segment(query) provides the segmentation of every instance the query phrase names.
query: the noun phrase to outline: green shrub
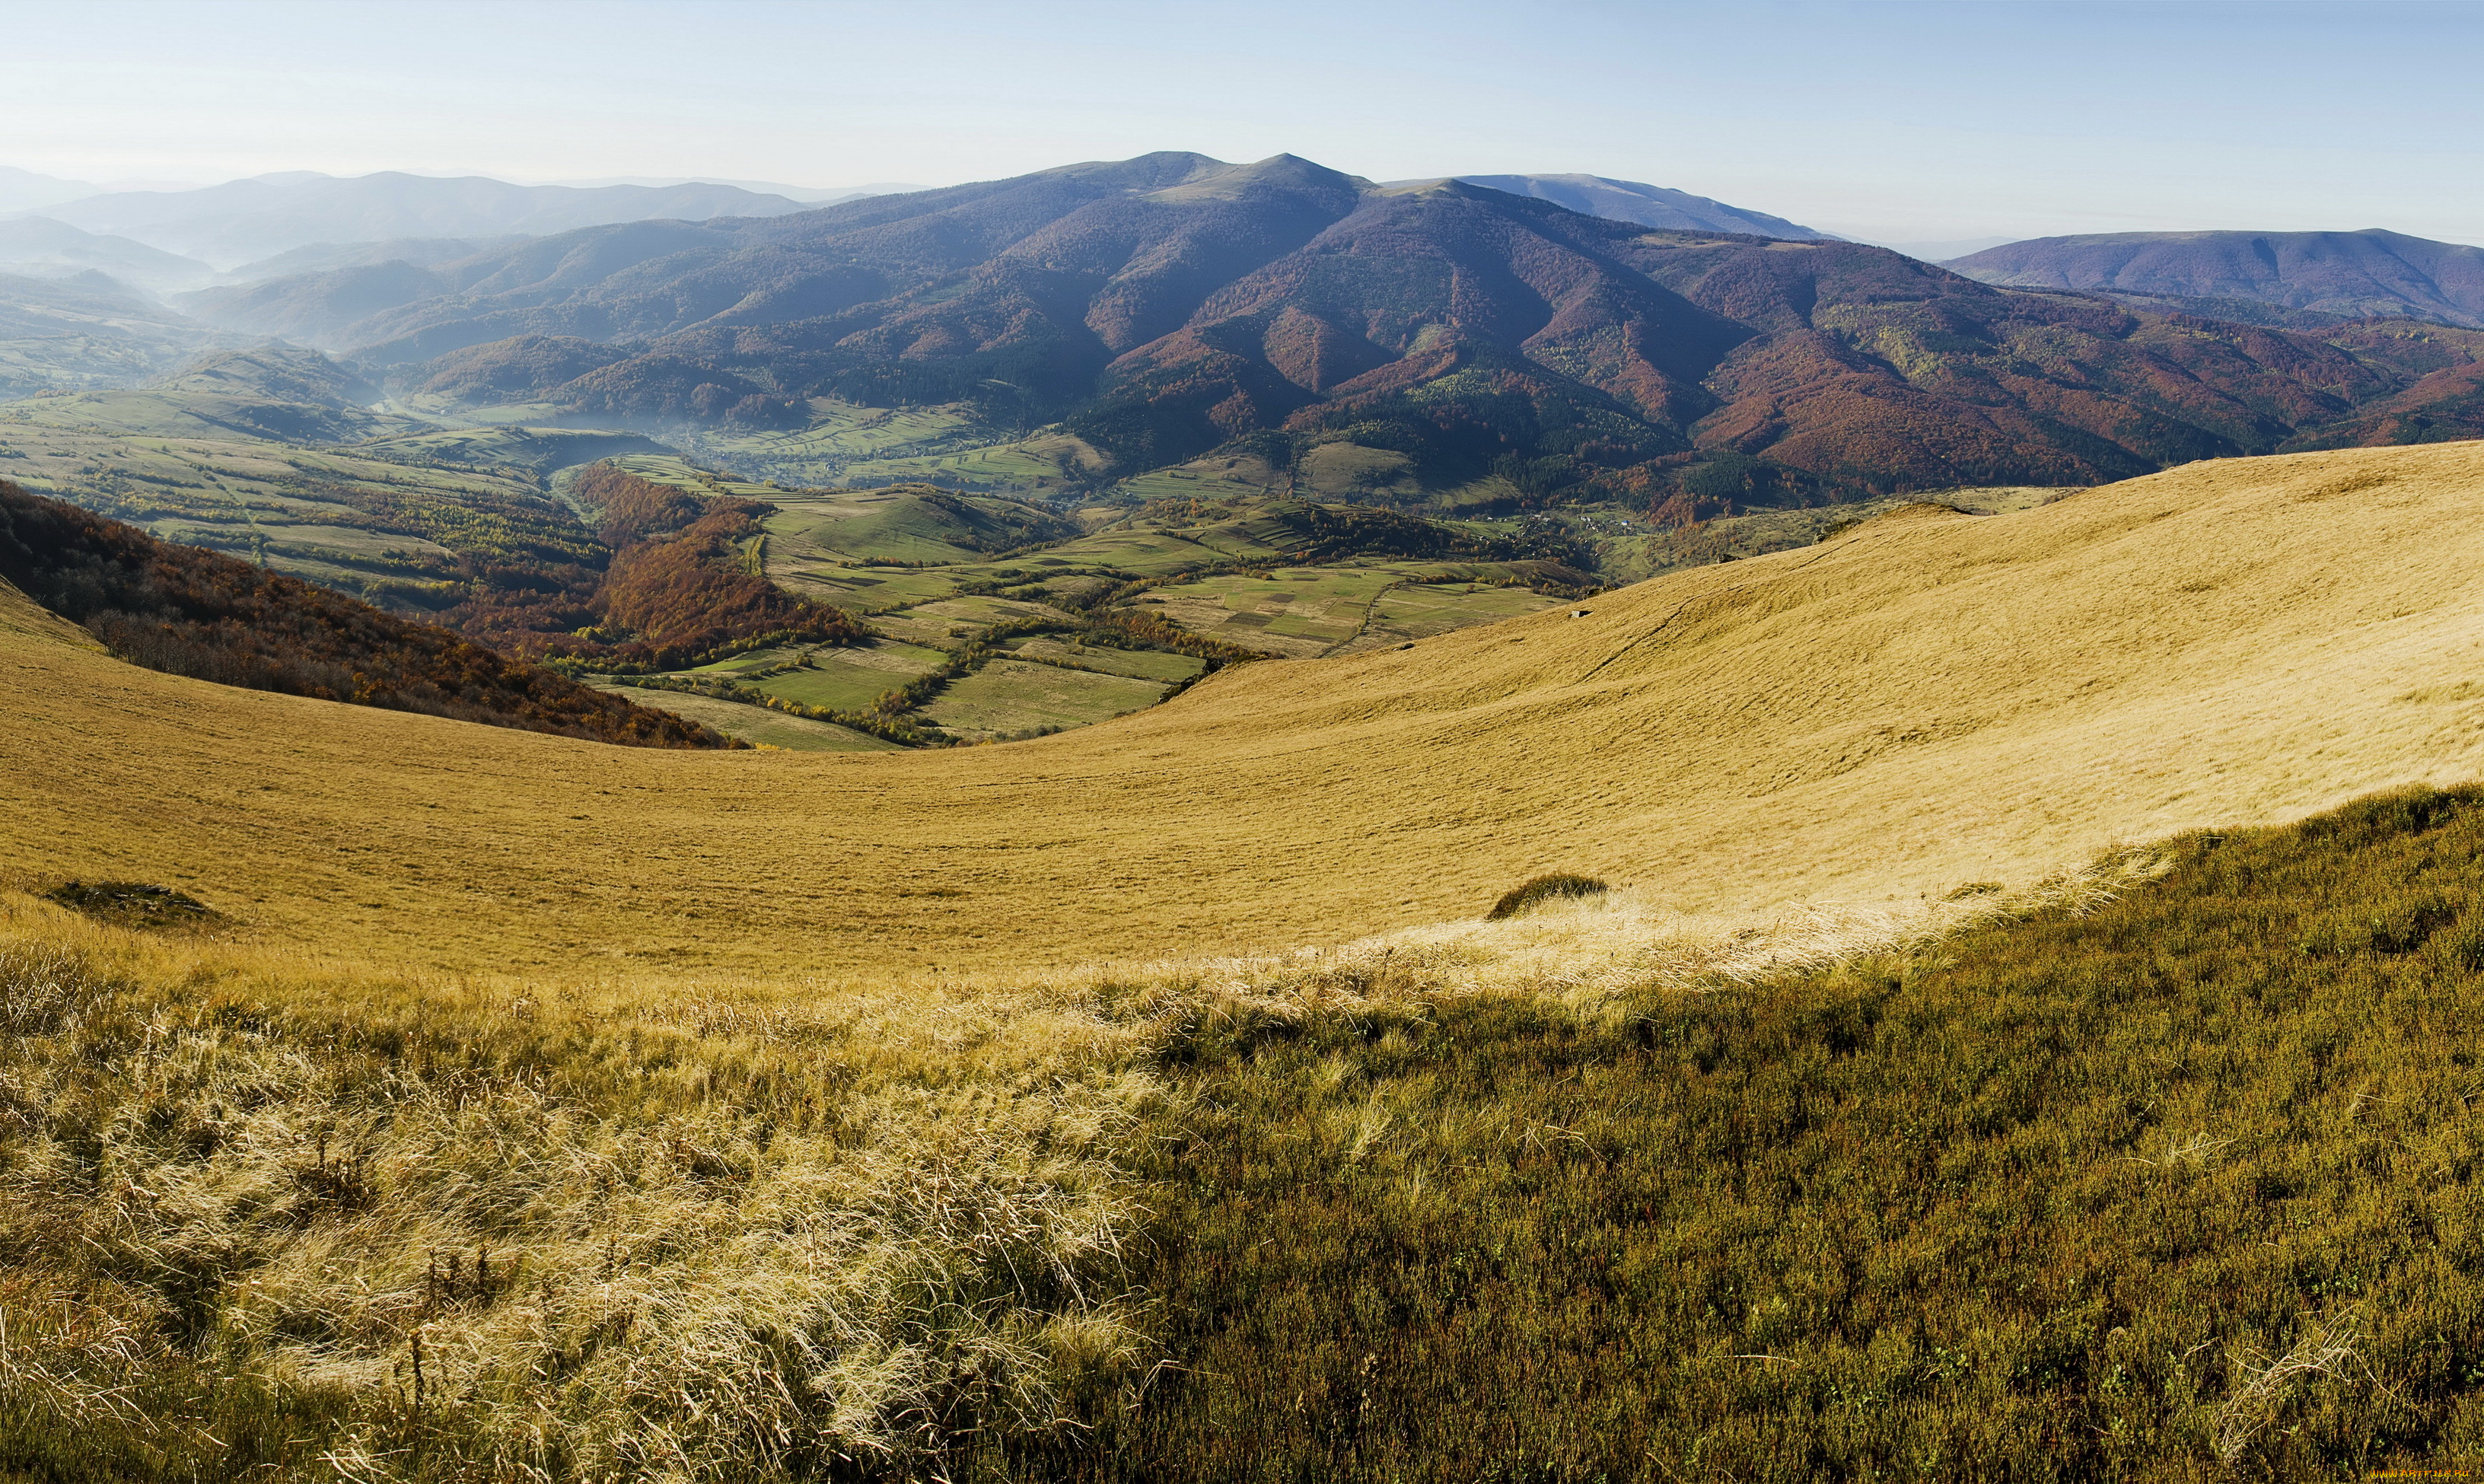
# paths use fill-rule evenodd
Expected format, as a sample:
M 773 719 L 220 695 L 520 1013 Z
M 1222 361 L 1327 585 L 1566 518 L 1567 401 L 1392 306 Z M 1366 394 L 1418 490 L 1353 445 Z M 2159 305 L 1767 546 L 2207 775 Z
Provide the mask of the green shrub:
M 1498 921 L 1521 915 L 1549 901 L 1559 899 L 1577 899 L 1604 895 L 1608 889 L 1607 884 L 1597 878 L 1567 873 L 1551 873 L 1532 877 L 1502 896 L 1486 914 L 1487 920 Z
M 44 893 L 47 899 L 85 914 L 122 926 L 158 928 L 201 925 L 215 915 L 203 903 L 181 891 L 156 884 L 130 882 L 83 882 L 72 880 Z

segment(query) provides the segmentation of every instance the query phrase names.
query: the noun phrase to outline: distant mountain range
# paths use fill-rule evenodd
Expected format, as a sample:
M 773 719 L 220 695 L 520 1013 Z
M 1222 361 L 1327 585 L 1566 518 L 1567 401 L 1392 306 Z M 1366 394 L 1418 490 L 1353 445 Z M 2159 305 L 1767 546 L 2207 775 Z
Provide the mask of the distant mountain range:
M 159 294 L 198 286 L 213 278 L 213 270 L 204 263 L 122 236 L 92 232 L 41 215 L 0 219 L 0 273 L 57 278 L 98 270 L 124 283 Z
M 1581 174 L 1541 175 L 1506 175 L 1458 176 L 1459 181 L 1551 202 L 1574 211 L 1664 229 L 1719 231 L 1794 240 L 1841 240 L 1830 234 L 1776 217 L 1672 189 Z
M 0 166 L 0 212 L 19 211 L 80 199 L 97 194 L 102 188 L 91 182 L 51 176 L 12 167 Z
M 1283 155 L 1246 166 L 1166 152 L 758 219 L 588 228 L 418 273 L 392 264 L 272 282 L 245 290 L 260 325 L 337 318 L 393 296 L 404 301 L 332 328 L 329 338 L 403 384 L 483 400 L 552 400 L 597 418 L 799 426 L 814 395 L 874 403 L 970 401 L 1006 425 L 1062 420 L 1120 472 L 1157 467 L 1264 434 L 1267 457 L 1343 438 L 1403 457 L 1436 488 L 1496 472 L 1519 489 L 1723 503 L 1796 498 L 1812 490 L 2096 481 L 2202 457 L 2270 450 L 2443 368 L 2388 336 L 2353 347 L 2265 329 L 2200 336 L 2174 317 L 2092 298 L 2009 291 L 1866 244 L 1646 227 L 1462 180 L 1388 187 Z
M 2398 314 L 2466 328 L 2484 328 L 2484 248 L 2448 244 L 2378 229 L 2357 231 L 2117 233 L 2040 238 L 1996 247 L 1950 261 L 1946 266 L 1989 284 L 2092 292 L 2146 306 L 2302 328 Z
M 788 198 L 703 182 L 667 186 L 523 186 L 480 176 L 446 178 L 386 173 L 348 178 L 295 173 L 249 178 L 194 190 L 122 192 L 45 205 L 40 214 L 91 232 L 115 234 L 225 269 L 316 243 L 358 243 L 398 238 L 540 236 L 597 225 L 652 219 L 703 220 L 722 216 L 767 216 L 800 211 L 803 204 Z
M 2382 233 L 2214 233 L 2045 239 L 1974 254 L 1958 273 L 1768 215 L 1657 187 L 1586 175 L 1478 176 L 1382 185 L 1285 154 L 1244 166 L 1171 151 L 811 208 L 721 186 L 519 187 L 407 176 L 283 178 L 216 188 L 227 225 L 292 212 L 337 225 L 334 243 L 297 246 L 254 265 L 273 277 L 181 294 L 184 311 L 229 331 L 284 337 L 338 350 L 393 388 L 470 402 L 548 402 L 607 424 L 802 427 L 819 396 L 877 405 L 970 403 L 1000 428 L 1063 422 L 1106 472 L 1125 473 L 1241 447 L 1280 468 L 1322 443 L 1354 442 L 1442 491 L 1492 476 L 1526 498 L 1641 499 L 1687 513 L 1866 490 L 2098 482 L 2193 459 L 2325 444 L 2483 436 L 2484 252 Z M 127 196 L 63 212 L 137 232 L 186 220 L 155 196 Z M 552 214 L 623 207 L 676 213 L 534 234 Z M 368 234 L 408 220 L 508 226 L 504 237 Z M 61 267 L 111 238 L 93 229 L 55 248 Z M 2418 334 L 2357 322 L 2374 315 L 2417 316 L 2443 328 Z

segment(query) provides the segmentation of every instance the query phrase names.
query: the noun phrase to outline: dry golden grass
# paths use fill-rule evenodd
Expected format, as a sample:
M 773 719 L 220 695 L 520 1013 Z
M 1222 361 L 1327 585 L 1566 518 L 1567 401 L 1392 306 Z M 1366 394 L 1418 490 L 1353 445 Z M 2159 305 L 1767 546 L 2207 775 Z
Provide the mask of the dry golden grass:
M 1959 929 L 2049 908 L 2095 906 L 2156 868 L 2144 851 L 2048 879 L 2029 892 L 1765 918 L 1687 918 L 1618 894 L 1507 919 L 1386 934 L 1329 950 L 891 985 L 639 980 L 560 984 L 380 974 L 265 948 L 94 925 L 25 894 L 0 891 L 0 1434 L 94 1438 L 93 1448 L 272 1470 L 275 1476 L 420 1477 L 426 1451 L 503 1478 L 756 1479 L 803 1472 L 833 1459 L 935 1476 L 960 1441 L 986 1434 L 1022 1441 L 1075 1425 L 1066 1398 L 1132 1388 L 1158 1353 L 1119 1255 L 1146 1215 L 1129 1141 L 1181 1106 L 1156 1065 L 1184 1037 L 1379 1012 L 1405 1015 L 1475 995 L 1552 995 L 1592 1012 L 1652 988 L 1694 991 L 1868 957 L 1921 951 Z
M 1634 886 L 1649 905 L 1692 913 L 1812 903 L 1903 904 L 1972 879 L 2022 883 L 2111 845 L 2225 822 L 2285 820 L 2394 782 L 2463 779 L 2484 769 L 2484 445 L 2451 445 L 2203 463 L 1999 517 L 1900 511 L 1815 548 L 1675 575 L 1564 609 L 1351 658 L 1250 666 L 1214 677 L 1167 706 L 1055 739 L 957 752 L 840 756 L 643 752 L 212 687 L 123 667 L 24 612 L 0 621 L 0 866 L 38 876 L 105 876 L 179 885 L 243 922 L 256 940 L 449 970 L 897 974 L 1261 950 L 1472 915 L 1526 875 L 1570 868 Z

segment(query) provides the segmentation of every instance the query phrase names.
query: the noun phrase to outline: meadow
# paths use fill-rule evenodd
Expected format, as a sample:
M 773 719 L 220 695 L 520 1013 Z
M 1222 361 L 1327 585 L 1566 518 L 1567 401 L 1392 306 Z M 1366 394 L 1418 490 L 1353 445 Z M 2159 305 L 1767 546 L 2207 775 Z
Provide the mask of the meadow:
M 1997 517 L 1903 510 L 1806 549 L 1687 571 L 1580 604 L 1359 654 L 1222 669 L 1163 705 L 1059 736 L 957 752 L 662 757 L 195 684 L 122 666 L 25 612 L 0 652 L 0 784 L 18 804 L 0 868 L 162 881 L 190 891 L 284 943 L 355 939 L 395 962 L 464 970 L 648 964 L 761 974 L 788 958 L 831 973 L 878 962 L 1030 964 L 1277 947 L 1459 916 L 1533 873 L 1563 868 L 1644 887 L 1686 909 L 1912 898 L 1972 880 L 2024 881 L 2109 844 L 2243 820 L 2283 819 L 2394 782 L 2452 783 L 2484 770 L 2470 618 L 2484 559 L 2484 463 L 2469 445 L 2206 463 Z
M 1166 687 L 1150 680 L 1015 660 L 995 660 L 969 676 L 950 684 L 925 711 L 930 719 L 954 735 L 990 738 L 1041 729 L 1061 730 L 1093 724 L 1151 706 L 1163 698 Z
M 216 687 L 120 665 L 70 627 L 0 591 L 0 785 L 16 808 L 0 847 L 1 1471 L 35 1479 L 1479 1478 L 2334 1476 L 2468 1457 L 2484 1366 L 2467 1024 L 2484 988 L 2484 799 L 2455 784 L 2484 765 L 2473 617 L 2484 558 L 2484 450 L 2454 445 L 2198 465 L 2000 516 L 1903 508 L 1824 540 L 1383 650 L 1219 670 L 1165 704 L 1051 738 L 950 751 L 658 753 Z M 45 896 L 67 880 L 159 882 L 211 914 L 173 931 L 95 919 Z M 1485 922 L 1513 885 L 1554 871 L 1606 886 Z
M 2286 827 L 2193 834 L 2011 891 L 1983 883 L 1912 906 L 1688 920 L 1622 891 L 1283 956 L 902 982 L 439 979 L 80 920 L 21 891 L 0 897 L 4 1086 L 0 1465 L 24 1477 L 1282 1479 L 2336 1476 L 2463 1459 L 2484 1439 L 2484 1292 L 2470 1271 L 2483 1200 L 2466 1024 L 2484 991 L 2484 796 L 2415 788 Z

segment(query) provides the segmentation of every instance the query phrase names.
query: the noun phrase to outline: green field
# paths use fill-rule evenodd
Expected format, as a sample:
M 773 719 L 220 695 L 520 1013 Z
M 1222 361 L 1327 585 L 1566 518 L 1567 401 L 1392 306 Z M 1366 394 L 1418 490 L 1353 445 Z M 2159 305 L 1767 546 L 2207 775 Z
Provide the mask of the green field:
M 1191 631 L 1291 658 L 1308 657 L 1346 646 L 1366 648 L 1536 611 L 1559 601 L 1521 587 L 1430 580 L 1450 574 L 1494 578 L 1507 569 L 1490 563 L 1444 569 L 1439 565 L 1390 564 L 1278 569 L 1266 577 L 1216 577 L 1154 589 L 1142 601 Z
M 638 705 L 672 713 L 749 742 L 793 751 L 856 752 L 900 750 L 897 744 L 849 728 L 722 698 L 596 682 L 596 688 L 615 692 Z
M 1376 598 L 1358 646 L 1365 647 L 1424 637 L 1479 623 L 1489 623 L 1556 606 L 1563 600 L 1552 599 L 1522 587 L 1480 586 L 1471 583 L 1412 583 L 1391 589 Z
M 454 427 L 369 441 L 354 445 L 358 452 L 371 455 L 528 470 L 543 473 L 606 458 L 633 456 L 662 458 L 662 445 L 643 435 L 620 431 L 514 425 L 488 427 Z
M 698 456 L 792 485 L 871 487 L 929 480 L 950 489 L 982 492 L 1053 492 L 1074 487 L 1102 460 L 1079 441 L 1056 433 L 1022 439 L 987 425 L 963 404 L 899 409 L 868 408 L 831 398 L 813 398 L 813 425 L 792 433 L 699 432 L 686 442 Z
M 771 535 L 766 551 L 766 576 L 789 589 L 854 612 L 875 615 L 955 595 L 963 579 L 953 569 L 857 568 L 831 561 L 807 559 Z
M 967 738 L 1015 736 L 1044 728 L 1065 729 L 1088 725 L 1152 705 L 1164 695 L 1167 687 L 1152 681 L 1080 671 L 1012 660 L 995 660 L 977 672 L 951 684 L 924 712 L 928 718 L 944 729 Z
M 630 473 L 655 483 L 669 485 L 700 498 L 728 496 L 773 501 L 787 493 L 777 486 L 763 481 L 736 476 L 673 454 L 634 453 L 613 457 L 607 461 Z
M 867 711 L 883 695 L 945 665 L 948 658 L 939 651 L 882 638 L 868 645 L 820 647 L 809 651 L 801 668 L 747 681 L 754 688 L 774 696 L 805 706 L 841 711 Z
M 1062 640 L 1045 634 L 1012 640 L 1008 647 L 1012 653 L 1113 674 L 1174 684 L 1194 679 L 1205 669 L 1205 661 L 1189 656 L 1152 651 L 1126 650 Z
M 803 556 L 829 561 L 886 561 L 952 564 L 1075 535 L 1077 526 L 1048 508 L 1010 499 L 969 497 L 919 485 L 880 489 L 770 494 L 767 498 L 779 508 L 767 522 L 770 535 Z

